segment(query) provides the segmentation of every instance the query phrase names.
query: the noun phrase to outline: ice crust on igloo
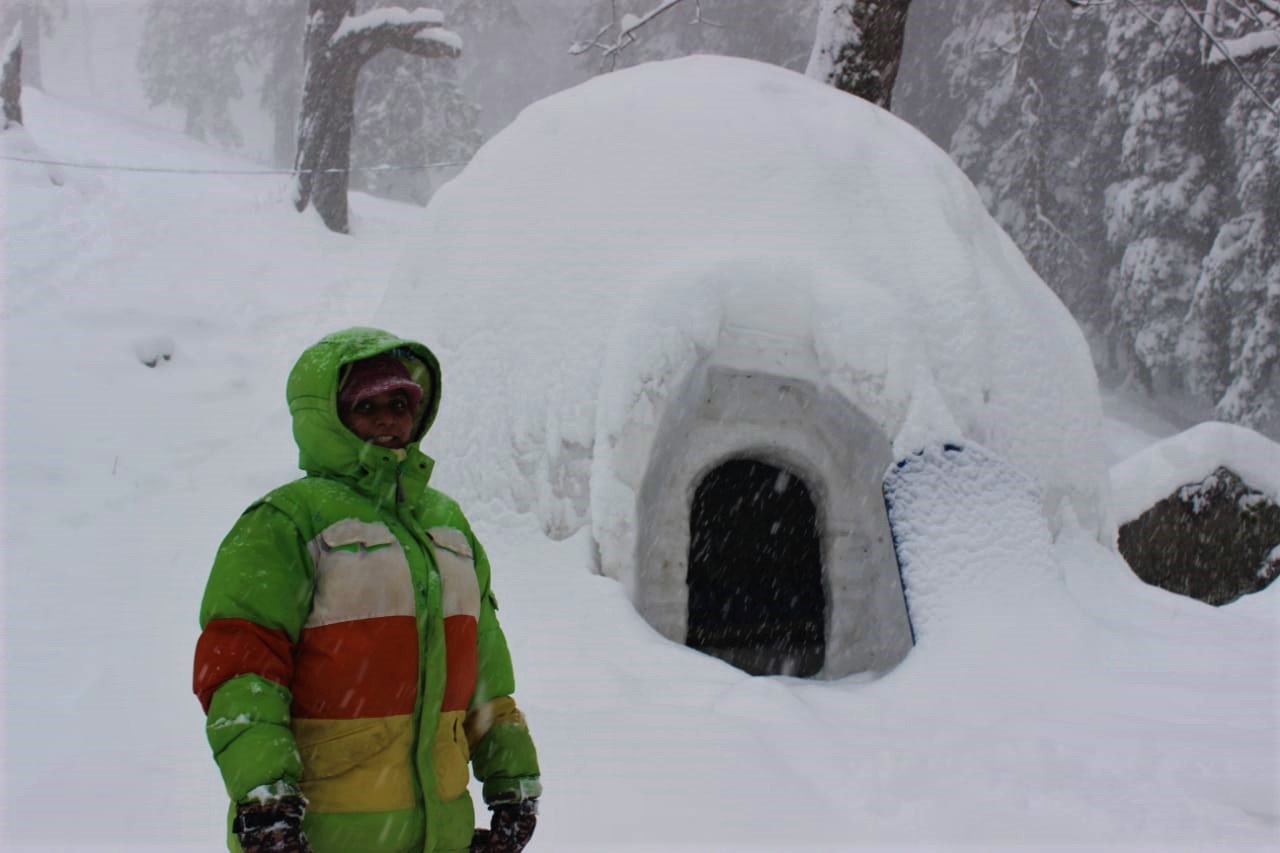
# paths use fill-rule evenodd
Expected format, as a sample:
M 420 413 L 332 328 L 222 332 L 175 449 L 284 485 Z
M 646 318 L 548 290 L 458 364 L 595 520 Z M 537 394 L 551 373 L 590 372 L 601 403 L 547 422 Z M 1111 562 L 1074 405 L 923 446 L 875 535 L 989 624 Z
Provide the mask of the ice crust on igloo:
M 600 77 L 534 104 L 481 149 L 461 175 L 440 190 L 424 213 L 419 241 L 407 252 L 379 314 L 382 324 L 423 339 L 437 351 L 444 369 L 444 401 L 427 448 L 441 459 L 438 480 L 465 500 L 499 501 L 538 514 L 549 531 L 566 535 L 589 521 L 603 556 L 634 553 L 637 496 L 671 403 L 710 360 L 733 360 L 735 347 L 765 370 L 770 360 L 865 415 L 901 455 L 924 443 L 968 439 L 1006 458 L 1033 480 L 1052 528 L 1066 509 L 1096 536 L 1110 538 L 1097 383 L 1084 338 L 1071 317 L 985 210 L 976 190 L 947 156 L 913 128 L 880 109 L 790 71 L 746 60 L 703 56 L 646 65 Z

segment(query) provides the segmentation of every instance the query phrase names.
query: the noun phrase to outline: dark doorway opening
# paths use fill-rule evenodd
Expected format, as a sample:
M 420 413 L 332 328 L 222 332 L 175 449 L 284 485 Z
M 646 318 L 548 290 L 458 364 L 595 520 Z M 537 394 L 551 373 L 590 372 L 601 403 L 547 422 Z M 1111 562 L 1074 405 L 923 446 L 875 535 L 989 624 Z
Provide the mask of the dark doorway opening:
M 732 459 L 708 473 L 695 490 L 690 519 L 691 531 L 687 581 L 689 589 L 687 644 L 754 674 L 816 675 L 822 668 L 825 655 L 825 601 L 820 543 L 815 504 L 804 481 L 793 472 L 752 459 Z

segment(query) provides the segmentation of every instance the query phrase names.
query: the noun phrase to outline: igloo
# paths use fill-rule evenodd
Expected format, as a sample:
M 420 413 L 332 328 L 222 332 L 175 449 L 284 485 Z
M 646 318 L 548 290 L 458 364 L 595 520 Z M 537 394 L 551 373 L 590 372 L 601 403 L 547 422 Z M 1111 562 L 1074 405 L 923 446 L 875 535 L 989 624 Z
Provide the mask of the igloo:
M 977 191 L 941 150 L 889 113 L 785 69 L 739 59 L 697 56 L 608 74 L 534 104 L 480 150 L 462 174 L 439 191 L 422 216 L 421 238 L 401 262 L 377 319 L 390 328 L 427 339 L 443 362 L 445 399 L 427 449 L 441 459 L 436 478 L 466 502 L 492 502 L 536 515 L 550 534 L 564 537 L 589 524 L 598 571 L 623 583 L 638 612 L 659 632 L 748 670 L 830 678 L 888 671 L 910 651 L 913 636 L 881 490 L 889 466 L 932 442 L 974 443 L 1000 456 L 1034 480 L 1049 527 L 1080 524 L 1105 541 L 1110 538 L 1097 383 L 1084 338 L 1070 315 L 986 212 Z

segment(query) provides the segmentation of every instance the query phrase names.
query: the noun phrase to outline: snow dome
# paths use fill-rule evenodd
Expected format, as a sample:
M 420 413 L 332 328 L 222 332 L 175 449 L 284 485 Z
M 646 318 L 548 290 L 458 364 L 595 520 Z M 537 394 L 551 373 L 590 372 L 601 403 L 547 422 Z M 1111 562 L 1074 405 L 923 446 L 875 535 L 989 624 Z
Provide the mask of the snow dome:
M 536 103 L 480 150 L 464 172 L 435 196 L 379 314 L 384 326 L 429 342 L 443 362 L 445 400 L 426 448 L 440 459 L 440 484 L 464 501 L 497 501 L 538 515 L 551 535 L 568 535 L 589 523 L 602 572 L 623 582 L 640 613 L 661 633 L 754 671 L 831 677 L 888 670 L 909 651 L 912 636 L 881 490 L 886 469 L 928 444 L 979 444 L 1021 469 L 1039 489 L 1041 510 L 1052 530 L 1072 518 L 1103 539 L 1109 537 L 1096 379 L 1084 339 L 1071 317 L 986 212 L 976 190 L 941 150 L 890 113 L 790 71 L 737 58 L 693 57 L 611 73 Z

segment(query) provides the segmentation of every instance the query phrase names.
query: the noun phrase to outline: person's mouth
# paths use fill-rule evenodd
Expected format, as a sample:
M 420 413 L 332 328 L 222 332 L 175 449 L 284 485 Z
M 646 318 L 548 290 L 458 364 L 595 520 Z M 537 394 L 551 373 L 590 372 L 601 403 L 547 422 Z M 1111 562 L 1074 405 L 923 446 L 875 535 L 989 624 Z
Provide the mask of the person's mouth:
M 383 435 L 373 436 L 372 442 L 380 446 L 393 446 L 401 441 L 398 436 L 387 434 L 389 435 Z

